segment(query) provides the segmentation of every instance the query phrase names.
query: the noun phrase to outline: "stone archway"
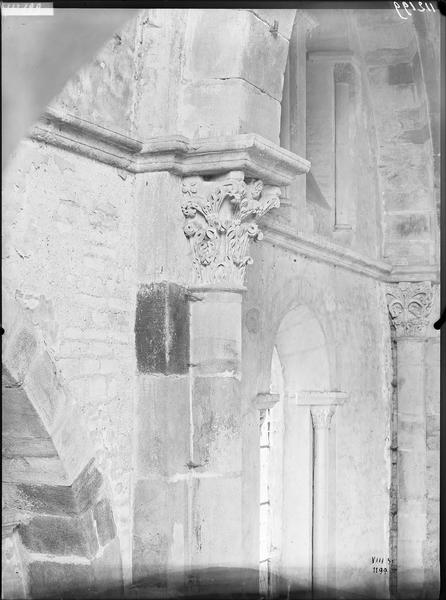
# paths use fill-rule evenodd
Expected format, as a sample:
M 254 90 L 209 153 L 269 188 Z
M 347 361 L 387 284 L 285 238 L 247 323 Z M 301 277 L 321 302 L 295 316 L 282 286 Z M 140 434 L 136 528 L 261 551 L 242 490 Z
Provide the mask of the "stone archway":
M 13 598 L 71 597 L 74 593 L 79 599 L 103 592 L 121 592 L 122 582 L 120 547 L 109 497 L 108 483 L 98 468 L 87 439 L 82 435 L 85 431 L 81 416 L 58 376 L 57 370 L 40 337 L 39 332 L 18 304 L 5 292 L 3 296 L 5 313 L 8 317 L 4 340 L 4 361 L 2 365 L 3 433 L 2 472 L 3 506 L 2 517 L 2 597 Z
M 281 517 L 282 531 L 280 568 L 290 590 L 309 597 L 316 597 L 334 588 L 332 552 L 335 546 L 329 525 L 335 482 L 333 475 L 335 465 L 335 433 L 331 422 L 336 406 L 344 401 L 346 394 L 332 390 L 332 378 L 326 337 L 318 319 L 308 304 L 300 303 L 289 310 L 282 318 L 276 333 L 272 365 L 273 378 L 280 381 L 279 369 L 284 382 L 280 397 L 283 414 L 282 513 Z

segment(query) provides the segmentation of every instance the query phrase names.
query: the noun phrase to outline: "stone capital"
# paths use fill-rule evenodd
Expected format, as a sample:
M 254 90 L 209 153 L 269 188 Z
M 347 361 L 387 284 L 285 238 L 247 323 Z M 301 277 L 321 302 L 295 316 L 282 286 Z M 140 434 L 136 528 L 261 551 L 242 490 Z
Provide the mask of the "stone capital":
M 335 411 L 335 405 L 315 405 L 310 408 L 313 427 L 315 429 L 329 429 L 330 427 L 332 417 Z
M 433 294 L 431 282 L 412 283 L 408 282 L 402 282 L 392 285 L 388 285 L 386 291 L 386 298 L 393 328 L 393 332 L 396 338 L 411 337 L 421 337 L 425 336 L 428 323 L 428 318 L 431 312 L 433 299 Z
M 245 177 L 244 171 L 233 171 L 210 179 L 199 176 L 184 177 L 182 181 L 182 201 L 181 208 L 185 218 L 184 233 L 189 240 L 193 259 L 193 284 L 202 286 L 229 287 L 243 287 L 246 266 L 252 263 L 252 259 L 249 255 L 249 243 L 262 239 L 263 235 L 258 226 L 259 219 L 270 210 L 280 205 L 280 190 L 278 186 L 266 185 L 259 179 Z

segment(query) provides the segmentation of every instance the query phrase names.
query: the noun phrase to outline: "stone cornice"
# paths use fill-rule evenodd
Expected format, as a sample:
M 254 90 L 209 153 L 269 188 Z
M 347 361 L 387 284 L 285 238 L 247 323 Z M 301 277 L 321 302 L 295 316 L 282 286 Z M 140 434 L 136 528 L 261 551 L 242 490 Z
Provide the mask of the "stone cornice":
M 63 116 L 54 112 L 48 111 L 35 126 L 30 134 L 31 139 L 49 144 L 134 173 L 169 171 L 183 177 L 198 174 L 202 176 L 222 174 L 231 171 L 243 171 L 247 177 L 260 178 L 265 184 L 279 186 L 288 185 L 297 175 L 308 172 L 310 165 L 308 161 L 278 146 L 256 134 L 242 134 L 231 136 L 191 140 L 180 135 L 166 136 L 150 139 L 142 142 L 68 114 Z
M 196 174 L 205 175 L 215 175 L 232 171 L 243 171 L 246 177 L 258 178 L 268 185 L 287 185 L 298 175 L 308 172 L 310 165 L 308 161 L 282 148 L 255 134 L 242 134 L 234 136 L 191 140 L 181 137 L 176 138 L 173 152 L 166 143 L 164 151 L 160 149 L 160 139 L 149 140 L 145 145 L 138 159 L 137 172 L 146 172 L 164 170 L 169 170 L 181 176 L 188 176 Z

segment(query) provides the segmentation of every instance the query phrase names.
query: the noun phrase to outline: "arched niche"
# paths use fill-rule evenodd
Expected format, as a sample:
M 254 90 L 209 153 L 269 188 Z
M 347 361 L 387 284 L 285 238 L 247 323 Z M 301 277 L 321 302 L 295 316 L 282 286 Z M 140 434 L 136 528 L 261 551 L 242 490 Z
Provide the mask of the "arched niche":
M 332 540 L 328 534 L 327 525 L 332 508 L 330 504 L 331 492 L 334 488 L 335 438 L 330 431 L 331 419 L 341 394 L 331 388 L 329 349 L 322 324 L 308 303 L 301 303 L 289 309 L 282 318 L 277 329 L 271 356 L 271 382 L 270 393 L 276 400 L 269 410 L 271 446 L 270 461 L 275 464 L 274 469 L 269 468 L 271 504 L 269 518 L 270 527 L 279 531 L 271 535 L 271 545 L 276 553 L 271 555 L 271 565 L 275 567 L 274 577 L 285 589 L 273 589 L 274 578 L 270 576 L 270 587 L 274 593 L 297 593 L 302 595 L 314 593 L 315 581 L 319 590 L 321 578 L 324 586 L 328 584 Z M 320 539 L 328 542 L 321 552 Z M 321 421 L 325 424 L 323 430 L 318 428 Z

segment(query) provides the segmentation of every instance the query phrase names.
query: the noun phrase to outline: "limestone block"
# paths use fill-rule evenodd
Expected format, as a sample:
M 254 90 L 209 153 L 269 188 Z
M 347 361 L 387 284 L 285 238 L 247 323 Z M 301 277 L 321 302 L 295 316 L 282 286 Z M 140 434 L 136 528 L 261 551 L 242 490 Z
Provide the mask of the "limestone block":
M 139 391 L 137 405 L 137 473 L 141 476 L 145 476 L 150 473 L 156 473 L 160 475 L 172 475 L 176 473 L 182 473 L 187 470 L 186 465 L 190 457 L 189 440 L 189 425 L 190 421 L 189 406 L 189 377 L 154 377 L 144 376 L 139 379 Z
M 197 566 L 217 566 L 221 567 L 238 566 L 242 565 L 241 544 L 241 526 L 242 520 L 241 494 L 242 482 L 240 477 L 232 478 L 225 477 L 217 478 L 210 478 L 194 479 L 193 498 L 192 531 L 191 547 L 192 551 L 192 565 Z M 214 535 L 217 530 L 219 535 Z
M 153 588 L 165 587 L 167 582 L 167 570 L 172 559 L 172 550 L 174 542 L 175 523 L 185 525 L 187 510 L 187 494 L 186 483 L 182 481 L 170 483 L 158 479 L 138 480 L 135 487 L 133 539 L 133 579 L 135 583 L 147 582 Z
M 275 21 L 278 21 L 278 34 L 289 40 L 290 38 L 294 23 L 295 15 L 297 20 L 302 19 L 302 14 L 299 14 L 300 10 L 296 16 L 296 9 L 286 9 L 282 8 L 276 9 L 260 9 L 256 8 L 251 11 L 260 19 L 269 25 L 270 27 L 273 26 Z
M 395 215 L 388 215 L 387 218 L 386 225 L 388 229 L 388 234 L 390 239 L 397 238 L 409 240 L 416 239 L 428 239 L 430 236 L 430 224 L 429 217 L 426 215 L 418 213 L 413 214 Z
M 425 540 L 426 536 L 426 513 L 422 505 L 418 507 L 410 503 L 409 508 L 405 507 L 398 512 L 398 539 L 402 541 L 416 542 L 417 541 L 421 542 Z
M 403 500 L 420 500 L 425 496 L 426 460 L 425 451 L 418 452 L 410 451 L 399 451 L 399 497 Z
M 282 97 L 283 78 L 288 50 L 288 42 L 281 36 L 274 36 L 269 30 L 269 25 L 256 17 L 253 12 L 244 10 L 206 10 L 194 12 L 195 24 L 198 29 L 193 37 L 192 46 L 188 53 L 189 59 L 185 71 L 185 80 L 218 79 L 242 79 L 279 101 Z
M 387 67 L 388 71 L 388 85 L 408 85 L 414 82 L 414 78 L 413 71 L 411 63 L 404 62 L 400 63 L 392 64 Z
M 222 80 L 194 82 L 185 85 L 183 91 L 183 106 L 181 115 L 180 130 L 183 135 L 193 138 L 197 138 L 233 135 L 243 133 L 256 133 L 279 145 L 280 119 L 281 110 L 280 102 L 240 79 Z
M 2 577 L 1 582 L 2 598 L 10 600 L 21 600 L 26 597 L 26 584 L 24 580 L 24 575 L 17 543 L 17 533 L 16 531 L 10 536 L 2 537 Z
M 92 561 L 95 581 L 99 591 L 107 591 L 106 598 L 122 598 L 122 569 L 120 548 L 118 539 L 114 539 L 103 548 L 103 553 Z
M 18 503 L 18 506 L 37 514 L 41 513 L 49 515 L 64 516 L 75 516 L 77 513 L 77 508 L 74 496 L 70 487 L 66 486 L 42 485 L 20 483 L 14 486 L 14 503 Z
M 87 564 L 47 562 L 41 561 L 35 561 L 28 564 L 28 571 L 30 594 L 32 598 L 47 598 L 54 596 L 61 598 L 86 598 L 90 597 L 94 590 L 94 580 L 92 567 Z
M 83 512 L 89 508 L 94 504 L 103 483 L 103 477 L 96 467 L 93 460 L 82 470 L 82 471 L 73 483 L 72 487 L 76 500 L 79 512 Z
M 188 273 L 191 263 L 189 244 L 183 232 L 184 216 L 181 210 L 181 179 L 165 172 L 136 175 L 136 198 L 138 203 L 137 240 L 138 246 L 137 265 L 138 275 L 141 281 L 171 281 L 181 284 L 189 283 Z M 162 197 L 162 205 L 159 204 Z
M 426 239 L 417 241 L 413 239 L 408 244 L 406 240 L 398 242 L 394 240 L 385 239 L 384 246 L 384 257 L 394 265 L 425 265 L 430 263 L 432 254 L 431 247 L 431 242 Z
M 47 352 L 42 352 L 34 362 L 28 373 L 26 380 L 26 387 L 28 392 L 38 407 L 41 413 L 45 423 L 49 429 L 53 424 L 55 419 L 65 403 L 65 395 L 57 379 L 56 367 Z
M 225 373 L 237 377 L 240 372 L 241 350 L 241 333 L 240 329 L 241 315 L 241 298 L 239 294 L 221 293 L 223 294 L 209 294 L 201 301 L 192 303 L 191 308 L 191 361 L 194 366 L 194 373 L 198 375 Z
M 100 544 L 104 546 L 116 536 L 116 529 L 110 505 L 107 499 L 103 498 L 93 507 L 93 513 Z
M 68 480 L 72 481 L 77 477 L 84 466 L 92 456 L 92 450 L 87 431 L 80 418 L 79 411 L 76 406 L 72 405 L 68 406 L 63 416 L 63 421 L 57 424 L 56 428 L 52 431 L 52 439 L 66 472 Z
M 37 342 L 33 334 L 30 329 L 22 328 L 9 342 L 8 347 L 5 351 L 3 360 L 8 367 L 13 377 L 18 381 L 22 381 L 25 376 L 30 365 L 37 351 Z
M 140 372 L 145 373 L 181 374 L 187 372 L 189 360 L 189 313 L 186 295 L 186 289 L 172 283 L 164 282 L 141 286 L 138 292 L 137 301 L 135 327 L 135 339 L 138 368 Z
M 235 473 L 240 471 L 242 467 L 241 460 L 242 451 L 241 444 L 241 415 L 240 382 L 234 378 L 222 377 L 195 377 L 193 387 L 193 435 L 194 463 L 203 467 L 210 473 Z
M 73 555 L 90 557 L 96 554 L 98 547 L 96 536 L 84 535 L 83 528 L 79 521 L 74 518 L 42 515 L 33 517 L 29 523 L 20 525 L 19 532 L 23 544 L 30 552 L 57 555 Z M 85 531 L 94 532 L 95 529 L 86 527 Z
M 386 210 L 391 211 L 404 211 L 430 209 L 432 204 L 432 196 L 431 191 L 427 188 L 422 187 L 420 189 L 404 192 L 397 191 L 391 188 L 383 192 L 383 197 Z

